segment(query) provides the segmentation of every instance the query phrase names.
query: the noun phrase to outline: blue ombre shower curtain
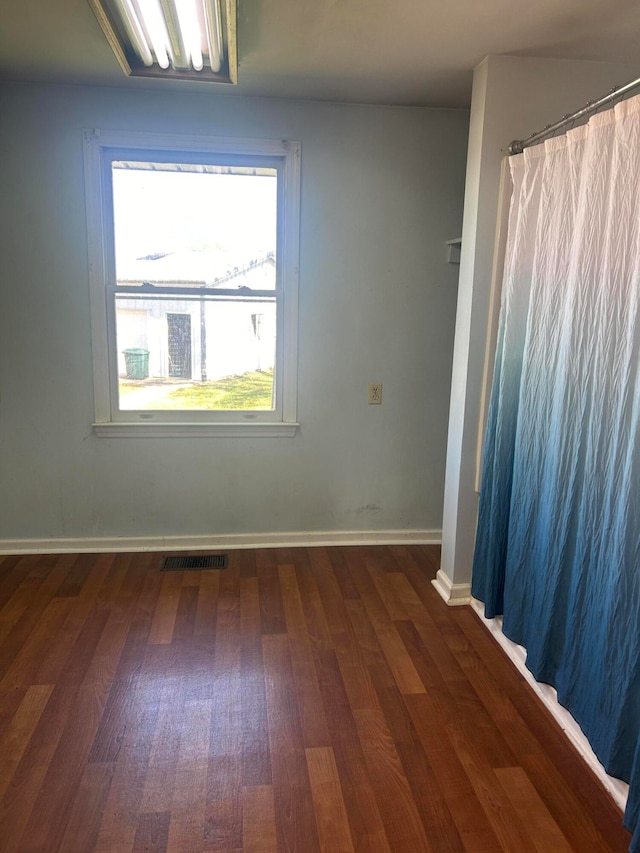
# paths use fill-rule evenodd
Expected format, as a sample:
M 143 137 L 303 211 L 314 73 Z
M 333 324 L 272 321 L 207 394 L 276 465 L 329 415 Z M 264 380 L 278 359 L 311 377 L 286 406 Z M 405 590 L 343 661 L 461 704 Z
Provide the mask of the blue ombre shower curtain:
M 556 686 L 559 700 L 579 723 L 607 772 L 631 783 L 624 823 L 634 834 L 631 850 L 640 851 L 640 126 L 640 96 L 592 118 L 588 124 L 510 159 L 513 184 L 494 380 L 486 434 L 472 588 L 473 595 L 483 601 L 487 618 L 503 613 L 503 633 L 527 649 L 527 665 L 538 680 Z

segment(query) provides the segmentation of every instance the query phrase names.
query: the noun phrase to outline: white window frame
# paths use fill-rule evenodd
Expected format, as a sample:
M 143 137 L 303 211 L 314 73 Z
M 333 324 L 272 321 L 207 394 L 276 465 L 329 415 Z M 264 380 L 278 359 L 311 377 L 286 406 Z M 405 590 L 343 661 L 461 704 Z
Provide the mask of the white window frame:
M 297 344 L 300 181 L 300 142 L 288 140 L 245 139 L 97 130 L 85 130 L 84 135 L 85 180 L 88 234 L 89 274 L 95 415 L 93 427 L 99 437 L 190 437 L 209 436 L 292 437 L 297 431 Z M 118 407 L 118 378 L 115 330 L 115 275 L 111 162 L 124 152 L 128 158 L 152 156 L 152 151 L 179 157 L 181 153 L 200 154 L 206 159 L 215 156 L 252 156 L 273 160 L 278 170 L 278 216 L 276 266 L 277 330 L 275 379 L 276 385 L 276 403 L 273 411 L 125 411 Z

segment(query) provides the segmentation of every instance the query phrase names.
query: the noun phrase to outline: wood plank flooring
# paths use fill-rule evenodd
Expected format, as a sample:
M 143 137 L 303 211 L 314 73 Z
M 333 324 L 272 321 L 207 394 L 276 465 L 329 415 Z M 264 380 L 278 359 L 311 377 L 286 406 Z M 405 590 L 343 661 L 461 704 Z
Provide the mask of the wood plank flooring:
M 0 557 L 0 851 L 95 851 L 213 851 L 243 853 L 485 852 L 625 851 L 630 841 L 619 812 L 469 608 L 447 608 L 429 582 L 438 568 L 438 548 L 396 546 L 232 551 L 225 570 L 160 572 L 161 554 L 139 554 Z

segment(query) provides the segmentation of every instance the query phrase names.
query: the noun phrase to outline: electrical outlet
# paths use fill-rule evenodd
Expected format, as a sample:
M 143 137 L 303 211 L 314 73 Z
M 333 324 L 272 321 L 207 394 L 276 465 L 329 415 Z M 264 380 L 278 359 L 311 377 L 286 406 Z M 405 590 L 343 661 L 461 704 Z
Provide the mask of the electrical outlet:
M 382 383 L 369 383 L 368 388 L 368 404 L 382 404 Z

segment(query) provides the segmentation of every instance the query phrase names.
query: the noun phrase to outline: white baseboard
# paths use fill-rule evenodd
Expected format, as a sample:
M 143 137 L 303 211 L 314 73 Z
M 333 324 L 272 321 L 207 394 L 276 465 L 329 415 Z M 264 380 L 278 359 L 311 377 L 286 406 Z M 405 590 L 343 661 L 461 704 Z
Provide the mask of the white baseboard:
M 345 545 L 418 544 L 441 544 L 441 530 L 387 530 L 383 531 L 319 531 L 191 536 L 99 537 L 31 539 L 0 539 L 0 554 L 81 553 L 214 550 L 283 547 L 305 547 Z
M 595 754 L 580 727 L 568 710 L 559 704 L 556 691 L 552 686 L 537 682 L 526 666 L 526 650 L 506 637 L 502 631 L 502 617 L 490 619 L 484 618 L 484 606 L 482 602 L 472 598 L 470 603 L 484 625 L 491 633 L 552 715 L 576 750 L 594 773 L 620 809 L 625 810 L 628 793 L 628 785 L 621 780 L 608 775 Z
M 470 584 L 453 584 L 447 574 L 441 568 L 437 573 L 436 577 L 431 582 L 439 594 L 449 606 L 467 605 L 471 602 Z

